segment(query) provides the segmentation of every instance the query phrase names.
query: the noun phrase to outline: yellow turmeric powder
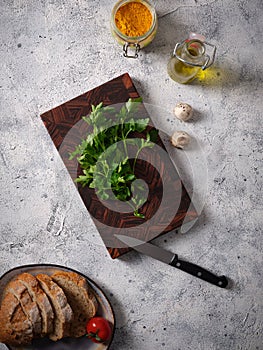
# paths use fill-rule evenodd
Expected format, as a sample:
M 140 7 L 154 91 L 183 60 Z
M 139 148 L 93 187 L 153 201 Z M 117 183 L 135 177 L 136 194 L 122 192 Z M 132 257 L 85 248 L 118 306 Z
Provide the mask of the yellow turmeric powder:
M 116 13 L 115 18 L 115 22 L 118 29 L 124 34 L 129 37 L 136 37 L 141 36 L 148 32 L 151 27 L 153 19 L 150 10 L 143 4 L 139 2 L 128 2 L 119 8 Z

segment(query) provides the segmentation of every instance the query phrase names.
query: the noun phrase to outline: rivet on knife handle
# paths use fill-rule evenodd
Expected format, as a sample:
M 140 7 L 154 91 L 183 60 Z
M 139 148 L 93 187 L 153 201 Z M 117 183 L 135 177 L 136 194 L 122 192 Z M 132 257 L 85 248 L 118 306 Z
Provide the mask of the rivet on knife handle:
M 227 278 L 224 276 L 217 276 L 214 274 L 199 266 L 192 263 L 188 262 L 178 259 L 178 258 L 177 254 L 170 263 L 170 265 L 179 269 L 194 276 L 211 283 L 219 287 L 224 288 L 227 286 L 228 282 Z

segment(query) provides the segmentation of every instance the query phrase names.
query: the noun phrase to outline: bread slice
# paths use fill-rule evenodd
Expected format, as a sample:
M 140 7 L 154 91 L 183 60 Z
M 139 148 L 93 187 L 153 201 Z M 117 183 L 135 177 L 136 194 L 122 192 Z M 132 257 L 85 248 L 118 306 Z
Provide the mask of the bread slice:
M 8 292 L 14 295 L 18 300 L 24 313 L 28 318 L 32 325 L 34 335 L 37 336 L 41 335 L 42 325 L 41 326 L 42 321 L 41 316 L 37 305 L 31 298 L 30 294 L 28 292 L 27 288 L 18 280 L 13 280 L 7 284 L 6 289 L 7 294 Z
M 17 278 L 27 289 L 32 299 L 37 305 L 39 309 L 41 315 L 42 321 L 41 336 L 44 336 L 53 332 L 53 327 L 54 315 L 52 307 L 48 298 L 41 288 L 39 283 L 37 279 L 32 275 L 28 273 L 23 273 L 19 275 L 18 274 Z
M 16 346 L 27 345 L 31 343 L 33 338 L 33 331 L 32 324 L 28 318 L 25 314 L 17 298 L 11 293 L 7 292 L 4 297 L 1 304 L 0 309 L 0 342 L 4 343 L 11 346 Z
M 70 324 L 73 318 L 73 313 L 71 308 L 67 301 L 67 299 L 63 291 L 48 275 L 44 274 L 39 274 L 35 276 L 39 282 L 41 287 L 48 296 L 52 306 L 55 315 L 54 322 L 54 328 L 53 332 L 49 334 L 49 338 L 54 341 L 56 341 L 62 338 L 70 335 Z
M 86 324 L 89 319 L 95 315 L 98 307 L 97 301 L 91 289 L 88 285 L 86 279 L 76 273 L 72 272 L 56 271 L 51 277 L 63 290 L 72 309 L 73 310 L 74 318 L 71 325 L 70 332 L 71 337 L 78 337 L 83 336 L 86 332 Z

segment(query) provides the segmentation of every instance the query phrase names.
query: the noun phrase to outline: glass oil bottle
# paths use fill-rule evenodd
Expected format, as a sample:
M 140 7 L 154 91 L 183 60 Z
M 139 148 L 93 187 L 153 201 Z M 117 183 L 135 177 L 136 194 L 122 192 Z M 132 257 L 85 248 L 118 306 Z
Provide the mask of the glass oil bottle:
M 216 48 L 214 45 L 207 43 L 202 35 L 191 33 L 188 39 L 176 44 L 172 56 L 169 61 L 167 66 L 167 70 L 170 77 L 177 82 L 184 84 L 189 82 L 193 80 L 201 69 L 204 70 L 212 65 L 214 61 L 215 57 Z M 211 58 L 206 52 L 207 45 L 213 48 Z

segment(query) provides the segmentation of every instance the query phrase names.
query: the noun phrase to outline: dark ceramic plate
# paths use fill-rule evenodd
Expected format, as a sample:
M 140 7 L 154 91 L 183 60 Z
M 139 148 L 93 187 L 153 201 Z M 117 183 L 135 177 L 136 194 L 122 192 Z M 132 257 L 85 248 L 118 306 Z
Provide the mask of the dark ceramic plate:
M 0 277 L 0 301 L 2 298 L 4 289 L 7 283 L 21 273 L 26 272 L 30 273 L 33 275 L 40 273 L 45 273 L 50 275 L 57 270 L 67 271 L 72 272 L 72 271 L 77 273 L 84 277 L 92 288 L 99 304 L 97 315 L 106 318 L 110 323 L 112 327 L 112 336 L 106 344 L 96 344 L 85 337 L 75 338 L 66 338 L 56 342 L 51 341 L 47 338 L 38 339 L 33 341 L 32 345 L 24 347 L 12 347 L 7 346 L 8 349 L 13 350 L 85 350 L 104 350 L 109 349 L 114 335 L 115 323 L 114 311 L 109 301 L 99 286 L 85 275 L 75 270 L 58 265 L 48 264 L 35 264 L 31 265 L 26 265 L 17 267 L 10 270 Z

